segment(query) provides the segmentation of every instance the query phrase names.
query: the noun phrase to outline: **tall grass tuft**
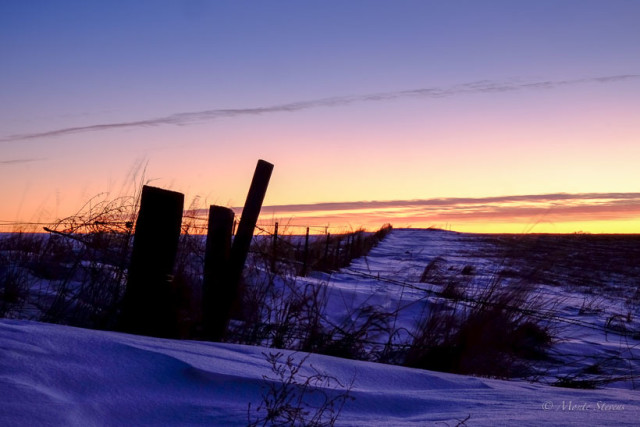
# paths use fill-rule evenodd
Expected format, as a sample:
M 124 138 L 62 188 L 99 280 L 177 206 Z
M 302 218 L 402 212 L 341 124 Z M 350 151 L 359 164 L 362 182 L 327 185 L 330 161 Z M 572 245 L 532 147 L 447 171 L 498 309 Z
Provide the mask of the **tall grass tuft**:
M 405 365 L 439 371 L 504 378 L 527 377 L 535 374 L 531 369 L 531 362 L 546 357 L 546 351 L 552 343 L 552 335 L 549 324 L 550 320 L 537 315 L 545 309 L 543 300 L 537 296 L 533 288 L 524 283 L 505 283 L 497 276 L 487 288 L 473 291 L 469 294 L 451 293 L 450 298 L 442 298 L 432 303 L 429 312 L 421 322 L 406 357 Z

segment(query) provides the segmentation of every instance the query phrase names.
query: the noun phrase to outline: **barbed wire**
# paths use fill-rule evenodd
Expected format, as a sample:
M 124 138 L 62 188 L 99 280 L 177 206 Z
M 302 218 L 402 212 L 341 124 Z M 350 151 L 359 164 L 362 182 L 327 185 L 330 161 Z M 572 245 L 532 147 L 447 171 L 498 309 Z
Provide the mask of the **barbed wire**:
M 11 232 L 15 229 L 20 232 L 20 227 L 46 227 L 50 228 L 70 222 L 68 218 L 56 221 L 28 221 L 0 220 L 0 232 L 5 228 L 13 228 L 4 231 Z M 330 229 L 340 230 L 340 232 L 345 234 L 349 233 L 346 226 L 315 225 L 295 224 L 285 224 L 279 231 L 278 237 L 293 234 L 286 231 L 289 229 L 320 230 L 324 232 L 320 233 L 313 233 L 313 235 L 327 234 Z M 89 221 L 84 224 L 80 218 L 77 223 L 78 228 L 96 226 L 103 226 L 108 227 L 128 224 L 133 221 L 127 220 L 101 220 Z M 187 229 L 207 230 L 208 226 L 195 223 L 193 222 L 208 222 L 208 218 L 203 216 L 183 215 L 183 220 L 190 220 L 186 222 L 183 221 L 182 228 Z M 275 228 L 279 222 L 268 224 L 261 220 L 262 224 L 257 224 L 255 228 L 266 234 L 273 235 L 276 234 L 267 228 Z M 240 217 L 236 217 L 235 224 L 238 225 Z

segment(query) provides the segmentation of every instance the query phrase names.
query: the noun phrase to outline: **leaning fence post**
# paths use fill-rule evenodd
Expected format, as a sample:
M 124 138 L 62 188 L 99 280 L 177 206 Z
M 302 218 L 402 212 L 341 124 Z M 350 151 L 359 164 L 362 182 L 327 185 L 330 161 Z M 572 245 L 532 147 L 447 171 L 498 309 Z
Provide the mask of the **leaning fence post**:
M 229 294 L 236 297 L 245 262 L 252 242 L 253 234 L 266 192 L 274 165 L 263 160 L 259 160 L 257 164 L 240 220 L 233 241 L 229 263 L 228 280 Z M 225 330 L 229 319 L 227 318 L 225 322 Z
M 204 267 L 203 300 L 202 299 L 203 333 L 206 338 L 219 341 L 223 337 L 227 323 L 231 306 L 235 298 L 233 291 L 228 284 L 228 265 L 230 257 L 232 232 L 234 227 L 234 213 L 230 208 L 212 205 L 209 210 L 208 231 L 206 243 Z
M 141 197 L 139 214 L 136 223 L 133 246 L 128 276 L 128 282 L 123 301 L 122 316 L 120 322 L 123 331 L 138 334 L 164 337 L 177 336 L 177 308 L 173 297 L 172 282 L 172 274 L 179 241 L 184 202 L 184 195 L 176 192 L 148 186 L 143 186 Z

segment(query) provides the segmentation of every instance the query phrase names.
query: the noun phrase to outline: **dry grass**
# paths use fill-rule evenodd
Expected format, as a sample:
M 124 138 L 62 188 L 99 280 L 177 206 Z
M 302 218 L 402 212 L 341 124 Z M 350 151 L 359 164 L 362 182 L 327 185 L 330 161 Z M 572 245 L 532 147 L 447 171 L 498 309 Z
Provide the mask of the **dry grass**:
M 506 284 L 497 276 L 487 288 L 476 290 L 449 290 L 446 295 L 430 304 L 428 313 L 419 325 L 418 332 L 406 356 L 405 365 L 440 371 L 505 378 L 530 376 L 532 372 L 528 369 L 531 362 L 545 357 L 546 349 L 551 345 L 552 336 L 548 320 L 535 315 L 546 310 L 545 302 L 536 296 L 534 289 L 524 284 Z M 447 288 L 453 287 L 450 281 Z

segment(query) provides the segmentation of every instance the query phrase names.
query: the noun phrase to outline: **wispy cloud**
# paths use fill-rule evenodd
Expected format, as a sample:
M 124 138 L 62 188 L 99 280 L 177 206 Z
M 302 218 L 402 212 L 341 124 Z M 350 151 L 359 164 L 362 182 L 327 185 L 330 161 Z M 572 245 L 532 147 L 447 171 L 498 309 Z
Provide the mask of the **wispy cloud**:
M 445 208 L 454 209 L 459 209 L 463 207 L 471 207 L 520 206 L 532 204 L 545 205 L 560 205 L 570 203 L 574 204 L 580 202 L 588 204 L 605 201 L 610 204 L 616 204 L 632 202 L 640 202 L 640 193 L 583 193 L 579 194 L 553 193 L 554 194 L 530 195 L 521 195 L 475 198 L 446 198 L 376 201 L 334 202 L 307 204 L 296 204 L 265 206 L 264 209 L 273 209 L 291 212 L 354 210 L 366 210 L 392 208 L 428 208 L 441 209 Z
M 553 80 L 529 82 L 510 82 L 480 81 L 445 87 L 424 88 L 391 92 L 386 92 L 347 96 L 341 96 L 267 106 L 235 109 L 217 109 L 177 113 L 166 116 L 141 120 L 94 124 L 82 126 L 64 128 L 35 133 L 28 133 L 11 135 L 0 138 L 0 142 L 21 141 L 42 138 L 49 138 L 87 132 L 95 132 L 120 129 L 161 126 L 166 125 L 185 125 L 200 122 L 212 121 L 222 118 L 303 111 L 316 108 L 337 107 L 342 107 L 357 103 L 388 101 L 410 97 L 432 99 L 443 98 L 476 93 L 495 93 L 531 90 L 553 89 L 565 86 L 585 84 L 606 84 L 639 79 L 640 74 L 626 74 L 622 75 L 605 76 L 570 80 Z
M 2 160 L 0 160 L 0 166 L 4 166 L 15 165 L 30 163 L 44 160 L 46 159 L 40 158 L 26 158 L 22 159 Z
M 640 218 L 640 193 L 589 193 L 577 194 L 555 193 L 539 195 L 524 195 L 477 198 L 446 198 L 414 200 L 369 201 L 280 205 L 263 207 L 263 214 L 271 217 L 288 218 L 295 218 L 295 222 L 308 223 L 350 223 L 361 226 L 365 219 L 368 224 L 390 222 L 396 224 L 423 224 L 502 223 L 534 223 L 540 220 L 551 222 L 563 222 L 617 220 Z

